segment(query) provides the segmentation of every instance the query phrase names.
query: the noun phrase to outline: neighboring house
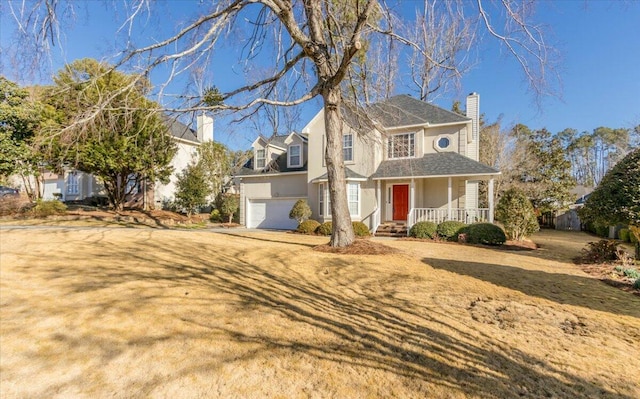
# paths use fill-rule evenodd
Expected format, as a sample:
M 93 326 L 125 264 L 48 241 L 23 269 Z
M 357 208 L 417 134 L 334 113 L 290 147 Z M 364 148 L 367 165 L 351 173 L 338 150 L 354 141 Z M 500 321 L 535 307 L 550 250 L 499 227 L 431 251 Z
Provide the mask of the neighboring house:
M 352 220 L 362 221 L 373 231 L 386 222 L 402 223 L 409 227 L 418 221 L 427 220 L 438 223 L 445 220 L 458 220 L 468 223 L 481 220 L 493 221 L 493 178 L 501 172 L 478 162 L 479 124 L 479 96 L 473 93 L 467 97 L 466 105 L 468 118 L 405 95 L 396 96 L 365 110 L 376 128 L 368 128 L 352 113 L 345 113 L 343 143 L 349 207 Z M 321 222 L 331 220 L 326 169 L 324 162 L 325 130 L 323 109 L 300 132 L 268 139 L 260 136 L 253 144 L 254 159 L 239 174 L 241 202 L 241 223 L 248 227 L 294 229 L 297 222 L 288 218 L 288 213 L 297 199 L 306 198 L 312 210 L 313 218 Z M 481 180 L 489 180 L 489 209 L 478 208 L 478 185 Z
M 197 130 L 195 130 L 173 118 L 165 117 L 165 122 L 177 146 L 176 154 L 172 160 L 173 171 L 168 184 L 156 184 L 154 190 L 155 207 L 160 208 L 162 204 L 173 199 L 178 175 L 192 160 L 197 152 L 197 148 L 202 142 L 213 140 L 213 119 L 205 115 L 199 115 L 196 119 Z M 53 199 L 58 198 L 64 201 L 82 200 L 88 197 L 101 195 L 103 188 L 98 179 L 92 175 L 68 168 L 64 173 L 58 174 L 48 172 L 44 173 L 44 199 Z M 143 195 L 142 187 L 133 189 L 134 194 Z

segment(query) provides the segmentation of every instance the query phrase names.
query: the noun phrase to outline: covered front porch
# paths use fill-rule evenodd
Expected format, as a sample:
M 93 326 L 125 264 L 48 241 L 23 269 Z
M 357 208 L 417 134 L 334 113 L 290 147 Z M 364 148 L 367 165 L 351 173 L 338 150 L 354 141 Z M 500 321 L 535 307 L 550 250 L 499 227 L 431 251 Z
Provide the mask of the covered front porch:
M 481 221 L 493 222 L 494 194 L 494 178 L 490 175 L 476 176 L 446 176 L 413 178 L 377 179 L 376 184 L 376 197 L 378 205 L 373 217 L 374 231 L 382 224 L 406 225 L 407 232 L 416 223 L 422 221 L 428 221 L 438 224 L 446 220 L 458 221 L 468 224 Z M 479 208 L 479 185 L 482 180 L 487 181 L 487 198 L 488 208 Z

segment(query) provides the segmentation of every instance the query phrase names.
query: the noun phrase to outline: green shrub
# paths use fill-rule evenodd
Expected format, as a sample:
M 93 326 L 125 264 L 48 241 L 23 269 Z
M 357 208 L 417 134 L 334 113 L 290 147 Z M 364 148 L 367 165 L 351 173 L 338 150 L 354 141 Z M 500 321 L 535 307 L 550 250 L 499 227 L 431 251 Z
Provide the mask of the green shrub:
M 597 242 L 588 242 L 587 247 L 582 250 L 583 254 L 582 260 L 586 263 L 600 263 L 610 261 L 614 261 L 618 259 L 618 245 L 616 241 L 612 240 L 601 240 Z
M 239 195 L 235 194 L 224 194 L 221 199 L 219 208 L 222 215 L 224 215 L 227 219 L 230 224 L 234 219 L 234 216 L 239 216 Z M 237 217 L 235 220 L 238 220 Z
M 67 207 L 65 204 L 57 200 L 38 200 L 35 206 L 32 210 L 33 214 L 37 217 L 44 217 L 52 215 L 62 215 L 66 213 Z
M 370 235 L 371 234 L 369 229 L 363 222 L 357 221 L 353 221 L 352 224 L 355 235 L 359 237 L 365 237 Z
M 497 225 L 489 223 L 474 223 L 464 228 L 463 231 L 467 236 L 467 243 L 493 245 L 503 245 L 506 241 L 506 236 L 504 231 Z
M 312 214 L 312 212 L 306 200 L 304 199 L 299 199 L 294 205 L 291 210 L 289 214 L 289 219 L 294 219 L 300 223 L 301 223 L 308 219 Z
M 200 207 L 206 205 L 209 186 L 203 169 L 195 165 L 188 165 L 177 177 L 175 193 L 175 202 L 178 208 L 183 209 L 186 213 L 188 217 L 194 213 L 199 211 Z
M 444 239 L 452 241 L 457 241 L 458 235 L 461 231 L 467 225 L 463 223 L 458 221 L 444 221 L 438 225 L 436 231 L 438 236 Z
M 411 227 L 409 234 L 411 237 L 420 238 L 430 238 L 432 239 L 436 237 L 437 226 L 435 223 L 427 221 L 421 221 L 423 222 L 418 222 Z
M 308 234 L 316 233 L 315 232 L 321 224 L 317 221 L 312 219 L 311 220 L 307 220 L 300 223 L 299 224 L 296 230 L 301 233 Z
M 640 290 L 640 278 L 638 278 L 633 285 L 633 288 L 639 290 Z
M 210 221 L 215 223 L 219 223 L 222 222 L 222 216 L 219 210 L 217 209 L 213 209 L 210 214 Z
M 638 243 L 638 239 L 631 231 L 629 234 L 629 242 L 634 244 Z
M 328 236 L 332 234 L 332 222 L 328 221 L 321 224 L 317 227 L 316 232 L 317 234 Z
M 495 213 L 496 219 L 503 224 L 506 234 L 510 239 L 517 240 L 521 240 L 539 230 L 539 226 L 534 208 L 526 194 L 521 190 L 516 188 L 512 188 L 504 192 L 496 208 Z
M 618 233 L 619 237 L 620 240 L 624 242 L 630 242 L 630 230 L 625 228 L 621 229 L 620 229 Z
M 640 279 L 640 273 L 637 269 L 631 268 L 626 268 L 628 269 L 624 269 L 623 272 L 624 276 L 625 276 L 634 280 Z
M 594 226 L 595 233 L 597 236 L 606 238 L 609 234 L 609 227 L 605 225 L 599 223 L 595 223 Z

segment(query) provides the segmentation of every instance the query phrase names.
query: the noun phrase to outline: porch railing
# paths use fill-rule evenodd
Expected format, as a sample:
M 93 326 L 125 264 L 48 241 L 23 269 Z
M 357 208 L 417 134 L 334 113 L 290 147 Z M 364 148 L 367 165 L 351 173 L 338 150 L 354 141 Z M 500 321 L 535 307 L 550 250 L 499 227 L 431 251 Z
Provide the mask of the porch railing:
M 449 220 L 459 221 L 468 224 L 483 221 L 489 221 L 489 208 L 476 208 L 472 209 L 456 208 L 451 208 L 451 215 L 449 215 L 449 210 L 446 208 L 412 208 L 409 213 L 407 219 L 407 228 L 409 229 L 416 223 L 422 221 L 429 221 L 438 224 L 444 221 Z

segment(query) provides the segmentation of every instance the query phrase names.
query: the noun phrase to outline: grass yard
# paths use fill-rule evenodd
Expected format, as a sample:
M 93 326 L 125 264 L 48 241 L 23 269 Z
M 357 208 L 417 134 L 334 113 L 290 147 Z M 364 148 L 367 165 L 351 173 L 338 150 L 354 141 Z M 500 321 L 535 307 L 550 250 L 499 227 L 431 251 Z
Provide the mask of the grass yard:
M 383 242 L 401 251 L 396 254 L 372 256 L 336 255 L 312 250 L 328 239 L 282 233 L 241 233 L 237 236 L 209 232 L 153 229 L 63 228 L 21 229 L 6 225 L 0 232 L 0 398 L 86 397 L 251 398 L 630 398 L 640 398 L 640 297 L 609 286 L 585 274 L 570 261 L 592 237 L 580 233 L 542 232 L 534 240 L 543 246 L 537 251 L 507 251 L 479 247 L 400 240 Z

